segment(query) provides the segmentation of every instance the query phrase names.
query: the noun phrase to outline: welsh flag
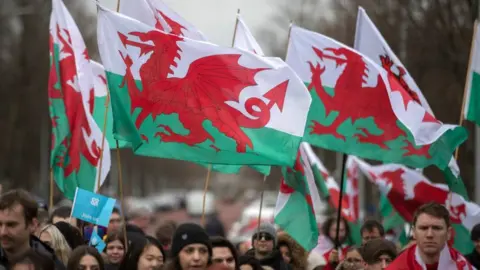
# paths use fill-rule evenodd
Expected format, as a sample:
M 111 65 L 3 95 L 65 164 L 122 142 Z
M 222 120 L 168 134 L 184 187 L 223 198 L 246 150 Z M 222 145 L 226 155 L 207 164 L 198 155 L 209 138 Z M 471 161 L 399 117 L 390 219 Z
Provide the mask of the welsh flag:
M 461 127 L 443 124 L 426 111 L 421 105 L 414 101 L 391 72 L 388 72 L 358 52 L 326 36 L 293 26 L 287 56 L 287 63 L 293 68 L 308 87 L 312 96 L 312 105 L 309 115 L 304 140 L 314 145 L 331 150 L 371 159 L 400 163 L 419 168 L 434 164 L 443 169 L 447 166 L 454 149 L 467 138 L 466 130 Z
M 284 167 L 282 170 L 283 177 L 281 181 L 279 193 L 277 200 L 275 214 L 275 223 L 293 238 L 304 248 L 308 251 L 312 250 L 317 244 L 319 235 L 316 218 L 316 213 L 320 213 L 320 206 L 323 204 L 320 199 L 309 159 L 305 149 L 307 143 L 302 143 L 300 147 L 297 159 L 294 168 L 288 168 Z
M 246 24 L 243 20 L 240 14 L 237 14 L 237 18 L 236 27 L 234 31 L 234 38 L 233 45 L 235 48 L 239 48 L 256 54 L 261 56 L 265 56 L 264 55 L 263 51 Z
M 474 30 L 472 46 L 470 53 L 470 61 L 467 77 L 467 84 L 465 90 L 465 98 L 463 110 L 465 119 L 466 119 L 480 125 L 480 37 L 479 32 L 478 21 L 476 21 L 474 25 Z
M 106 138 L 111 149 L 116 149 L 116 141 L 113 135 L 113 124 L 111 104 L 110 101 L 107 101 L 107 83 L 106 78 L 105 71 L 102 65 L 92 60 L 90 60 L 93 75 L 94 87 L 94 99 L 92 104 L 93 106 L 93 111 L 92 115 L 99 128 L 103 129 L 105 121 L 105 105 L 107 104 L 108 108 L 107 115 L 107 120 L 105 134 Z M 122 148 L 129 146 L 125 141 L 119 141 L 119 147 Z
M 468 201 L 458 194 L 450 191 L 446 185 L 442 184 L 434 184 L 418 171 L 410 169 L 404 166 L 395 164 L 388 164 L 372 166 L 361 160 L 355 159 L 363 173 L 379 188 L 380 192 L 386 196 L 395 209 L 403 218 L 406 222 L 412 222 L 415 210 L 422 205 L 431 202 L 436 202 L 445 205 L 449 211 L 454 231 L 454 248 L 465 254 L 470 253 L 474 246 L 470 240 L 470 232 L 474 225 L 480 223 L 480 208 L 477 204 Z
M 207 39 L 204 35 L 191 24 L 176 13 L 161 1 L 149 0 L 124 0 L 120 2 L 120 13 L 130 17 L 157 29 L 161 31 L 184 37 L 188 37 L 197 40 L 206 41 Z M 212 164 L 211 167 L 212 170 L 228 174 L 232 174 L 239 173 L 242 166 L 230 165 Z M 251 168 L 263 174 L 268 175 L 270 174 L 270 166 L 254 165 L 250 165 Z M 198 164 L 206 167 L 209 165 L 200 163 Z
M 50 22 L 50 67 L 48 91 L 50 116 L 52 123 L 52 144 L 50 165 L 53 169 L 54 178 L 59 188 L 67 198 L 73 199 L 77 187 L 96 193 L 99 179 L 102 185 L 110 169 L 110 150 L 108 141 L 103 141 L 103 158 L 101 158 L 102 152 L 102 132 L 92 116 L 95 91 L 92 67 L 83 39 L 73 19 L 61 0 L 53 0 Z M 100 165 L 102 169 L 100 176 Z
M 115 136 L 130 143 L 137 154 L 150 156 L 185 160 L 202 163 L 248 165 L 277 165 L 292 166 L 304 131 L 311 98 L 306 88 L 289 66 L 260 57 L 237 49 L 220 47 L 209 43 L 186 39 L 180 36 L 170 35 L 143 24 L 138 21 L 107 10 L 100 7 L 98 14 L 98 37 L 100 54 L 106 70 L 108 83 L 111 93 Z M 280 145 L 283 151 L 278 151 Z
M 427 112 L 435 116 L 422 92 L 404 66 L 385 40 L 379 31 L 369 17 L 363 8 L 359 7 L 357 18 L 356 34 L 355 39 L 355 49 L 370 59 L 378 65 L 383 67 L 386 71 L 394 76 L 398 82 L 414 101 L 421 105 Z M 468 197 L 465 186 L 461 178 L 459 169 L 454 157 L 451 157 L 447 168 L 444 169 L 445 180 L 452 191 L 461 195 L 468 199 Z
M 349 241 L 353 244 L 361 244 L 360 232 L 358 186 L 358 168 L 355 167 L 355 164 L 351 164 L 350 157 L 347 161 L 347 169 L 343 196 L 341 205 L 342 209 L 342 217 L 348 222 L 350 229 Z M 305 143 L 305 150 L 310 162 L 317 186 L 321 192 L 321 196 L 324 200 L 328 200 L 331 206 L 337 211 L 340 204 L 340 187 L 321 161 L 314 152 L 310 145 Z

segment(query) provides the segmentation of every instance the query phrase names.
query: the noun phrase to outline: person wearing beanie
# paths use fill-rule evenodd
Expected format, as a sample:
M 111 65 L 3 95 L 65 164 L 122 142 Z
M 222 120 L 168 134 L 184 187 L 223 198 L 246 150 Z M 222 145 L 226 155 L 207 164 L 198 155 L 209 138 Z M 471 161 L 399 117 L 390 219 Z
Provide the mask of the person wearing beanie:
M 212 263 L 221 265 L 226 266 L 223 268 L 230 270 L 234 270 L 238 269 L 238 257 L 237 252 L 234 246 L 231 242 L 224 238 L 219 236 L 215 236 L 210 238 L 212 245 Z
M 380 238 L 378 239 L 371 240 L 365 243 L 362 249 L 362 253 L 363 259 L 366 265 L 366 269 L 368 270 L 385 269 L 397 256 L 397 249 L 394 243 L 390 241 L 385 239 Z
M 290 266 L 283 261 L 283 258 L 280 252 L 276 247 L 277 243 L 277 237 L 276 230 L 273 224 L 267 223 L 262 223 L 255 231 L 255 232 L 252 236 L 252 244 L 253 248 L 248 251 L 245 255 L 252 256 L 259 260 L 262 266 L 272 268 L 276 270 L 291 269 Z
M 480 224 L 476 224 L 472 229 L 471 234 L 471 239 L 474 244 L 474 248 L 472 252 L 466 256 L 467 259 L 475 268 L 480 269 Z
M 179 270 L 198 269 L 205 270 L 211 264 L 212 254 L 212 245 L 209 237 L 204 229 L 197 224 L 191 223 L 185 223 L 178 226 L 173 236 L 170 252 L 171 257 L 164 269 L 169 270 Z

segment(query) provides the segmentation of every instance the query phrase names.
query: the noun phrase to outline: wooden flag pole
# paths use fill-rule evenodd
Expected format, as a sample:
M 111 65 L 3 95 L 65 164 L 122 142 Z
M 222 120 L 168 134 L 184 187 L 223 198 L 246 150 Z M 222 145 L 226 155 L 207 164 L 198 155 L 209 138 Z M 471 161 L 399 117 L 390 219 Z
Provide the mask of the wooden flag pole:
M 125 211 L 126 211 L 124 198 L 123 187 L 123 178 L 122 174 L 121 157 L 119 143 L 117 139 L 116 141 L 116 145 L 117 161 L 118 177 L 118 181 L 119 193 L 122 211 L 121 212 L 120 210 L 123 221 L 123 230 L 125 245 L 125 249 L 127 252 L 128 244 L 126 226 L 126 215 Z
M 475 52 L 475 48 L 474 48 L 476 37 L 477 30 L 478 26 L 478 21 L 474 21 L 474 27 L 472 37 L 471 45 L 467 70 L 464 89 L 463 96 L 462 104 L 459 122 L 459 126 L 463 126 L 464 121 L 465 117 L 464 117 L 467 94 L 468 88 L 470 84 L 470 79 L 471 79 L 470 75 L 471 71 L 472 59 Z M 460 147 L 457 147 L 454 156 L 455 160 L 458 160 L 459 148 Z
M 235 23 L 234 31 L 232 39 L 232 47 L 234 47 L 235 40 L 237 31 L 238 23 L 239 19 L 238 21 L 238 17 L 240 14 L 240 9 L 237 9 L 237 13 Z
M 212 167 L 212 166 L 213 165 L 209 164 L 207 172 L 207 176 L 206 176 L 204 189 L 203 200 L 202 212 L 201 221 L 201 225 L 204 226 L 205 226 L 205 217 L 206 199 L 210 178 Z
M 257 231 L 258 232 L 259 232 L 261 223 L 261 216 L 262 212 L 263 204 L 264 193 L 266 180 L 268 176 L 269 175 L 264 175 L 263 181 L 262 184 L 262 188 L 260 198 L 260 205 L 258 218 Z M 257 242 L 259 239 L 259 234 L 257 234 Z
M 49 179 L 50 177 L 49 186 L 49 207 L 50 211 L 52 211 L 54 202 L 54 184 L 53 169 L 54 168 L 50 167 L 49 172 Z

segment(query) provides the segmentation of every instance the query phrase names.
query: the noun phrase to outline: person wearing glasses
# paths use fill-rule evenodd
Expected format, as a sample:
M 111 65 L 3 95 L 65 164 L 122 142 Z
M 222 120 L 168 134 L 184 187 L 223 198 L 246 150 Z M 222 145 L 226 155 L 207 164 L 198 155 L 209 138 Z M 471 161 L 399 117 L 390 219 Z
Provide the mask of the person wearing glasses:
M 252 256 L 259 260 L 261 264 L 264 268 L 267 267 L 277 270 L 292 269 L 289 265 L 285 263 L 281 254 L 279 250 L 276 248 L 277 244 L 276 230 L 273 224 L 267 223 L 262 223 L 255 231 L 252 237 L 252 244 L 253 248 L 247 251 L 246 255 Z

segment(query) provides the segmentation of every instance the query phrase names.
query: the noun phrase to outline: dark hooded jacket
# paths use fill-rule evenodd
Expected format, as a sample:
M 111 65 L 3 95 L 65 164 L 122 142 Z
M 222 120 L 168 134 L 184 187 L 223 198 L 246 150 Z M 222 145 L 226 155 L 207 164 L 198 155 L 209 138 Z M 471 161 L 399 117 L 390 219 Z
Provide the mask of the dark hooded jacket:
M 55 269 L 53 270 L 65 270 L 66 268 L 60 260 L 56 257 L 53 249 L 52 249 L 47 245 L 42 242 L 36 237 L 32 235 L 31 234 L 30 241 L 30 247 L 38 253 L 42 255 L 53 259 L 55 263 Z M 5 269 L 9 269 L 9 264 L 5 252 L 1 247 L 0 250 L 0 270 L 2 270 L 2 265 Z
M 292 269 L 289 265 L 285 263 L 281 254 L 280 251 L 274 248 L 274 250 L 268 256 L 264 258 L 259 260 L 262 266 L 268 266 L 276 270 L 290 270 Z M 255 251 L 252 247 L 252 249 L 248 250 L 245 255 L 255 257 Z

